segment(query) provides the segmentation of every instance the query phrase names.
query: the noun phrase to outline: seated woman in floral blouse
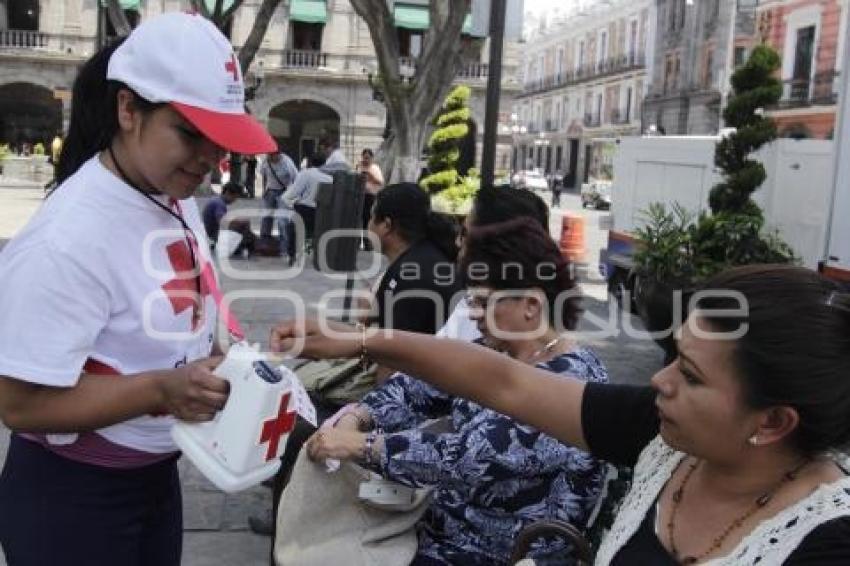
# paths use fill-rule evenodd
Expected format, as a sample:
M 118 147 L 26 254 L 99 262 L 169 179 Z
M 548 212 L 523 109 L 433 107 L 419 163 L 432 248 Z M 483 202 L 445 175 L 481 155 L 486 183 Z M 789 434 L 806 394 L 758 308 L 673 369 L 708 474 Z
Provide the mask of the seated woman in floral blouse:
M 311 458 L 362 459 L 366 445 L 372 448 L 366 459 L 387 478 L 411 486 L 434 486 L 434 501 L 419 526 L 419 549 L 414 565 L 462 564 L 466 566 L 506 564 L 514 540 L 522 528 L 540 519 L 557 519 L 584 526 L 597 500 L 603 477 L 603 465 L 584 451 L 565 445 L 533 428 L 467 400 L 450 396 L 408 375 L 399 374 L 365 397 L 361 404 L 340 419 L 335 428 L 324 428 L 307 442 Z M 525 218 L 472 230 L 462 263 L 469 285 L 470 318 L 476 321 L 487 345 L 525 363 L 562 376 L 570 375 L 591 382 L 607 382 L 607 371 L 591 351 L 578 345 L 560 331 L 575 328 L 579 313 L 578 294 L 572 272 L 549 235 L 535 221 Z M 426 432 L 419 427 L 426 421 L 447 416 L 451 431 L 444 433 Z M 551 558 L 554 548 L 540 546 L 535 556 Z M 556 303 L 557 295 L 572 291 L 573 298 Z

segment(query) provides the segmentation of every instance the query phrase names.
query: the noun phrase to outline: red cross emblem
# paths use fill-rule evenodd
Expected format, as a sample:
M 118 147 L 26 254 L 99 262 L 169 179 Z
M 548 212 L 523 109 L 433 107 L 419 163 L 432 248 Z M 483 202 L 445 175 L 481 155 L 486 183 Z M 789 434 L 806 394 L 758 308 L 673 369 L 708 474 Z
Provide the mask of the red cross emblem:
M 200 314 L 203 298 L 210 294 L 210 290 L 205 281 L 209 280 L 206 273 L 200 276 L 200 297 L 198 296 L 196 279 L 197 275 L 186 275 L 192 273 L 196 267 L 192 264 L 191 254 L 187 242 L 183 240 L 179 240 L 166 246 L 166 251 L 171 265 L 177 275 L 174 279 L 167 281 L 162 287 L 171 304 L 175 316 L 190 308 L 193 308 L 193 331 L 197 328 L 201 318 Z M 203 268 L 204 272 L 212 269 L 210 263 L 205 263 Z
M 237 65 L 237 61 L 235 57 L 235 54 L 231 54 L 231 60 L 225 63 L 225 70 L 233 75 L 233 81 L 236 82 L 239 80 L 237 69 L 238 69 Z
M 296 420 L 296 413 L 287 411 L 290 393 L 285 393 L 281 398 L 277 416 L 264 422 L 263 425 L 259 443 L 269 442 L 265 460 L 269 461 L 277 457 L 278 447 L 280 439 L 283 435 L 288 433 L 294 428 Z

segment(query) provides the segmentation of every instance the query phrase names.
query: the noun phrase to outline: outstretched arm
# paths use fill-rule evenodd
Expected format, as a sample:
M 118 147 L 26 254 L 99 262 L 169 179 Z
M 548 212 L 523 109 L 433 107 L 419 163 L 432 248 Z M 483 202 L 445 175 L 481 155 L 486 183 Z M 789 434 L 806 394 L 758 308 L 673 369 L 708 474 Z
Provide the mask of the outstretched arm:
M 169 414 L 189 422 L 203 422 L 211 420 L 224 405 L 228 394 L 228 384 L 210 372 L 221 362 L 220 358 L 206 358 L 176 369 L 147 372 L 131 376 L 83 374 L 73 387 L 50 387 L 0 375 L 0 419 L 9 429 L 20 432 L 40 432 L 55 433 L 91 431 L 147 414 Z
M 470 399 L 539 429 L 567 444 L 587 449 L 581 423 L 582 398 L 586 384 L 576 379 L 565 379 L 516 361 L 486 348 L 464 342 L 436 338 L 432 336 L 398 331 L 366 330 L 366 334 L 352 327 L 327 321 L 302 320 L 284 322 L 272 330 L 271 349 L 280 352 L 300 351 L 302 356 L 315 358 L 358 357 L 364 346 L 369 357 L 380 364 L 392 367 L 426 381 L 451 394 Z

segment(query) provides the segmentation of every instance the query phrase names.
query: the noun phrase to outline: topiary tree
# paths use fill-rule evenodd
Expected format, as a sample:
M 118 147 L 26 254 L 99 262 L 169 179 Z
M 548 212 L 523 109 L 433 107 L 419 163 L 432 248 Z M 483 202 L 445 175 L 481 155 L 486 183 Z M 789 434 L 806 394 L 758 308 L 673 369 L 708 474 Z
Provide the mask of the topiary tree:
M 647 222 L 636 233 L 639 248 L 634 257 L 635 267 L 642 281 L 641 289 L 635 296 L 639 313 L 650 330 L 661 330 L 669 327 L 675 298 L 671 296 L 673 290 L 682 290 L 686 295 L 698 282 L 733 266 L 768 263 L 789 263 L 797 261 L 793 252 L 776 231 L 766 231 L 764 214 L 751 197 L 767 178 L 764 166 L 750 157 L 753 152 L 776 138 L 776 129 L 772 121 L 764 117 L 761 109 L 776 104 L 781 96 L 781 83 L 773 76 L 780 65 L 779 55 L 768 46 L 762 45 L 754 50 L 746 64 L 736 70 L 731 79 L 733 91 L 723 115 L 727 124 L 737 130 L 717 142 L 714 162 L 722 172 L 724 180 L 711 189 L 709 198 L 710 214 L 702 213 L 695 219 L 675 202 L 671 213 L 661 204 L 652 205 L 645 215 Z M 668 360 L 675 356 L 675 342 L 666 336 L 658 340 L 666 352 Z
M 765 230 L 765 220 L 761 209 L 751 198 L 767 177 L 764 165 L 750 157 L 752 153 L 778 137 L 774 123 L 763 115 L 762 109 L 776 104 L 782 96 L 782 86 L 774 76 L 780 65 L 779 55 L 771 47 L 760 45 L 754 49 L 748 61 L 733 74 L 731 81 L 733 92 L 723 113 L 726 124 L 736 129 L 717 143 L 714 162 L 725 178 L 710 191 L 709 202 L 711 214 L 702 214 L 694 220 L 670 222 L 678 213 L 668 214 L 662 205 L 649 211 L 647 227 L 636 232 L 642 248 L 634 257 L 638 270 L 645 275 L 675 286 L 688 286 L 732 266 L 760 263 L 786 263 L 796 261 L 793 252 L 777 233 Z M 656 260 L 660 249 L 681 258 L 668 257 L 662 262 Z M 671 265 L 688 266 L 675 274 L 668 271 Z M 664 246 L 665 239 L 676 240 L 677 246 Z M 669 266 L 661 270 L 657 267 L 662 263 Z M 674 225 L 678 226 L 671 234 L 670 227 Z
M 715 154 L 715 163 L 725 178 L 710 191 L 709 204 L 712 214 L 700 216 L 692 231 L 695 271 L 697 278 L 704 278 L 732 266 L 760 263 L 787 263 L 795 260 L 793 252 L 777 233 L 764 231 L 765 221 L 761 208 L 752 200 L 752 195 L 766 180 L 765 166 L 750 157 L 756 150 L 777 138 L 775 123 L 763 115 L 763 109 L 776 104 L 782 96 L 781 82 L 774 76 L 782 63 L 778 53 L 767 45 L 760 45 L 755 48 L 747 62 L 732 75 L 731 82 L 733 92 L 724 111 L 724 121 L 736 130 L 717 143 Z
M 454 88 L 448 95 L 440 112 L 434 122 L 436 128 L 429 140 L 428 147 L 430 155 L 428 161 L 429 175 L 422 179 L 421 186 L 432 194 L 436 194 L 458 185 L 460 180 L 457 167 L 460 156 L 460 148 L 469 131 L 469 123 L 471 112 L 468 103 L 471 93 L 469 88 L 461 85 Z
M 749 158 L 750 154 L 777 137 L 776 128 L 772 120 L 764 117 L 761 109 L 774 105 L 780 100 L 782 93 L 781 82 L 774 76 L 781 64 L 778 53 L 766 45 L 761 45 L 755 48 L 748 61 L 733 74 L 731 80 L 733 95 L 729 99 L 723 114 L 726 123 L 737 130 L 719 142 L 715 154 L 715 163 L 723 172 L 725 180 L 712 189 L 709 200 L 713 214 L 728 213 L 761 216 L 761 209 L 751 200 L 751 195 L 767 179 L 763 164 Z

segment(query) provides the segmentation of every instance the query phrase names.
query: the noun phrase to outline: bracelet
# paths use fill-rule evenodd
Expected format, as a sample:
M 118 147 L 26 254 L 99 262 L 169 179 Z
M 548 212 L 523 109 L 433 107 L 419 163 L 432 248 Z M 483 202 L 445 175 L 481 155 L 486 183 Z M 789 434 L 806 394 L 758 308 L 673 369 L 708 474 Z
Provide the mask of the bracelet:
M 378 433 L 376 430 L 374 430 L 366 434 L 365 440 L 364 451 L 363 459 L 366 467 L 372 467 L 374 458 L 373 449 Z
M 367 369 L 369 364 L 368 353 L 366 343 L 366 338 L 367 326 L 361 322 L 356 323 L 356 328 L 360 331 L 361 335 L 360 346 L 360 355 L 359 359 L 362 367 L 365 371 Z

